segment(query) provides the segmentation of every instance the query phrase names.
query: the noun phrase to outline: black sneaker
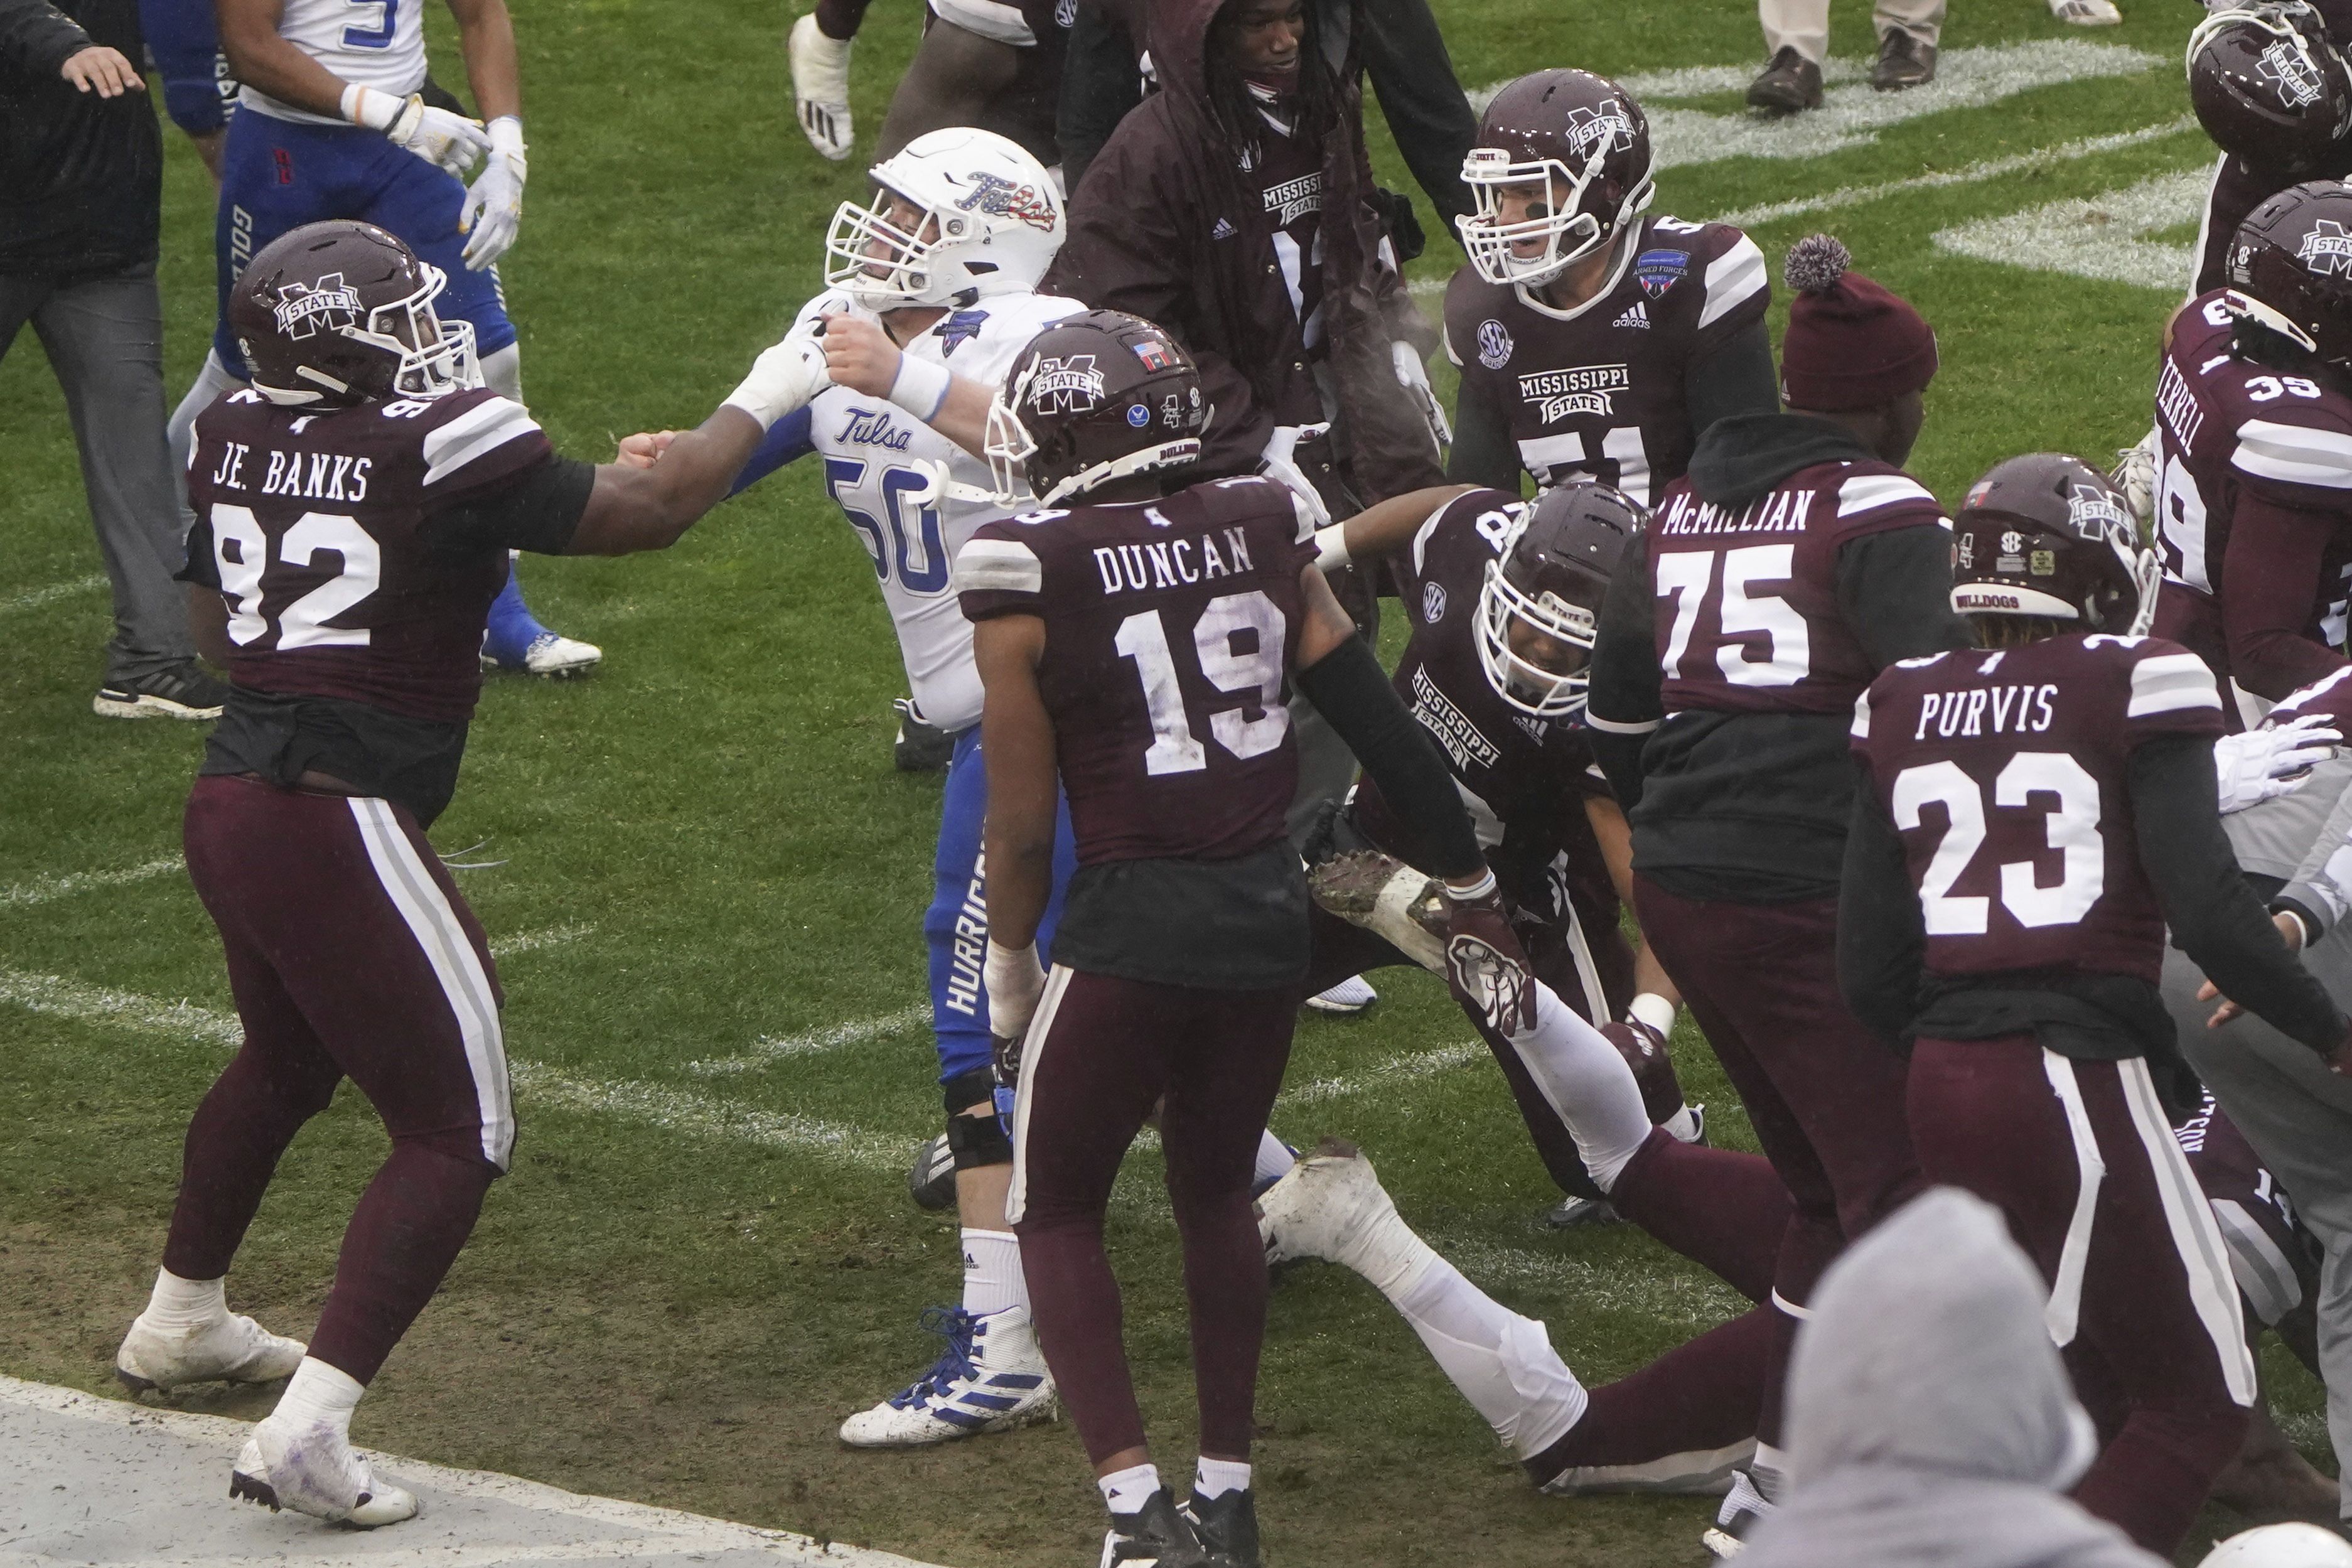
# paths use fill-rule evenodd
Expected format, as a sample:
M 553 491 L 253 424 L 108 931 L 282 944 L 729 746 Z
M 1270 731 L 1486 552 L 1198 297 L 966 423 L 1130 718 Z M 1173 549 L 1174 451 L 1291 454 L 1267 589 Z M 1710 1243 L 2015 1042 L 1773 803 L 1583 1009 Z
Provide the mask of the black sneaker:
M 1197 1495 L 1188 1500 L 1182 1511 L 1214 1568 L 1261 1568 L 1262 1560 L 1258 1528 L 1255 1514 L 1253 1490 L 1244 1489 L 1202 1500 Z
M 1098 1568 L 1212 1568 L 1212 1562 L 1166 1487 L 1160 1488 L 1134 1514 L 1111 1514 L 1111 1527 L 1107 1532 Z
M 922 1210 L 943 1211 L 957 1202 L 955 1155 L 945 1134 L 941 1134 L 923 1143 L 918 1150 L 908 1175 L 908 1189 L 913 1199 Z
M 1803 58 L 1794 47 L 1785 47 L 1776 52 L 1763 72 L 1750 85 L 1745 98 L 1750 107 L 1777 116 L 1820 107 L 1823 100 L 1820 66 Z
M 195 721 L 219 718 L 228 693 L 227 684 L 205 674 L 194 659 L 130 679 L 108 682 L 98 691 L 91 707 L 97 715 L 130 719 L 163 717 Z
M 898 772 L 938 772 L 948 768 L 954 748 L 953 738 L 946 731 L 925 721 L 911 699 L 898 699 L 892 704 L 900 720 L 894 740 L 893 761 Z
M 1898 26 L 1887 32 L 1881 39 L 1877 59 L 1870 80 L 1875 91 L 1895 91 L 1924 85 L 1934 79 L 1937 53 L 1936 47 L 1920 41 Z

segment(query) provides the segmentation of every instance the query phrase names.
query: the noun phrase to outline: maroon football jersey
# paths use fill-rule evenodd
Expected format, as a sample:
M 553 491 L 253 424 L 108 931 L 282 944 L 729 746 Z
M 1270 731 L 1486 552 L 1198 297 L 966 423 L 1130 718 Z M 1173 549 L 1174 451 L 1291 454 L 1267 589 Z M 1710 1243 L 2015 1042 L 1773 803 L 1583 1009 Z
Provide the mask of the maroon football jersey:
M 2218 289 L 2193 300 L 2178 314 L 2160 365 L 2155 408 L 2159 444 L 2157 501 L 2158 542 L 2166 569 L 2155 632 L 2195 650 L 2220 674 L 2230 670 L 2219 605 L 2232 515 L 2240 496 L 2251 493 L 2284 508 L 2345 514 L 2346 548 L 2331 553 L 2309 613 L 2309 637 L 2340 650 L 2345 645 L 2346 582 L 2352 579 L 2352 400 L 2315 379 L 2281 374 L 2231 353 L 2232 322 Z
M 1321 148 L 1317 143 L 1283 133 L 1270 123 L 1264 128 L 1259 155 L 1243 175 L 1254 186 L 1273 233 L 1272 242 L 1291 303 L 1301 324 L 1301 341 L 1311 358 L 1321 358 L 1327 351 L 1322 315 L 1322 259 L 1319 234 L 1324 198 Z
M 925 23 L 926 31 L 935 18 L 1019 50 L 1013 79 L 992 96 L 971 123 L 1014 141 L 1048 168 L 1060 163 L 1055 124 L 1068 34 L 1076 15 L 1076 0 L 929 0 Z
M 2215 678 L 2197 656 L 2163 639 L 2068 634 L 2000 651 L 1954 652 L 1899 662 L 1881 674 L 1856 705 L 1852 743 L 1900 836 L 1925 923 L 1925 970 L 1939 977 L 2041 969 L 2121 974 L 2156 984 L 2160 971 L 2166 924 L 2139 856 L 2126 772 L 2132 750 L 2150 737 L 2180 734 L 2218 737 L 2223 730 Z
M 983 525 L 957 555 L 956 581 L 964 612 L 975 621 L 1010 613 L 1040 616 L 1046 629 L 1037 683 L 1055 728 L 1058 762 L 1081 868 L 1143 858 L 1234 859 L 1281 841 L 1297 780 L 1297 749 L 1283 696 L 1303 614 L 1298 574 L 1314 558 L 1313 521 L 1284 485 L 1245 476 L 1197 485 L 1156 501 L 1048 509 Z
M 1618 900 L 1582 803 L 1611 793 L 1592 757 L 1579 719 L 1538 720 L 1505 703 L 1486 677 L 1476 648 L 1475 628 L 1481 586 L 1525 503 L 1498 490 L 1465 492 L 1433 514 L 1404 551 L 1391 558 L 1415 624 L 1393 678 L 1397 692 L 1444 755 L 1482 844 L 1517 907 L 1549 921 L 1560 918 L 1572 893 L 1589 912 L 1613 923 Z M 1413 841 L 1370 779 L 1357 783 L 1355 823 L 1375 844 L 1392 852 Z
M 219 589 L 228 601 L 232 683 L 263 692 L 346 700 L 429 722 L 463 722 L 471 717 L 480 689 L 479 652 L 488 610 L 507 576 L 507 549 L 492 542 L 427 537 L 426 518 L 451 504 L 483 498 L 553 457 L 548 439 L 520 405 L 479 388 L 433 398 L 399 399 L 318 411 L 276 405 L 250 389 L 222 397 L 198 418 L 188 475 L 189 500 L 197 520 L 189 538 L 190 579 Z
M 2196 1111 L 2174 1125 L 2174 1135 L 2220 1227 L 2240 1289 L 2256 1321 L 2272 1327 L 2319 1296 L 2320 1249 L 2295 1215 L 2293 1203 L 2209 1090 Z
M 1649 567 L 1664 710 L 1843 712 L 1877 674 L 1846 620 L 1836 586 L 1838 552 L 1848 542 L 1902 528 L 1948 524 L 1933 493 L 1900 469 L 1875 460 L 1822 462 L 1796 471 L 1774 489 L 1738 509 L 1703 503 L 1686 479 L 1676 480 L 1662 496 L 1649 529 Z
M 1685 373 L 1763 317 L 1769 301 L 1769 274 L 1758 247 L 1738 228 L 1651 215 L 1599 295 L 1575 310 L 1555 310 L 1517 286 L 1490 284 L 1465 265 L 1448 286 L 1444 308 L 1446 352 L 1461 370 L 1464 393 L 1506 410 L 1522 464 L 1542 488 L 1580 476 L 1615 486 L 1645 505 L 1686 468 L 1698 434 L 1688 417 Z
M 2270 722 L 2282 724 L 2297 718 L 2319 713 L 2329 717 L 2339 732 L 2352 738 L 2352 665 L 2348 665 L 2294 692 L 2272 708 L 2266 717 Z

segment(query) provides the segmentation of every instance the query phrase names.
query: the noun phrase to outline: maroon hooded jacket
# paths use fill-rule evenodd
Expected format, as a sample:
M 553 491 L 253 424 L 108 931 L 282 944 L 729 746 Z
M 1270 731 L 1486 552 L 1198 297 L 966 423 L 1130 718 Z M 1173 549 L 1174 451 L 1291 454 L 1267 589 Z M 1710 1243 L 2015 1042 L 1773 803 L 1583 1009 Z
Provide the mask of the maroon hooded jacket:
M 1271 208 L 1210 110 L 1202 55 L 1221 0 L 1163 0 L 1151 9 L 1150 49 L 1162 89 L 1125 116 L 1070 200 L 1070 234 L 1043 289 L 1152 320 L 1192 352 L 1214 410 L 1202 451 L 1203 473 L 1252 472 L 1274 426 L 1309 424 L 1325 418 L 1299 318 L 1276 243 L 1284 213 Z M 1364 503 L 1444 481 L 1421 412 L 1396 382 L 1390 343 L 1405 336 L 1425 353 L 1435 336 L 1380 252 L 1383 231 L 1363 144 L 1355 55 L 1356 0 L 1312 0 L 1323 58 L 1333 74 L 1337 125 L 1321 145 L 1321 299 L 1328 368 L 1339 404 L 1333 455 Z

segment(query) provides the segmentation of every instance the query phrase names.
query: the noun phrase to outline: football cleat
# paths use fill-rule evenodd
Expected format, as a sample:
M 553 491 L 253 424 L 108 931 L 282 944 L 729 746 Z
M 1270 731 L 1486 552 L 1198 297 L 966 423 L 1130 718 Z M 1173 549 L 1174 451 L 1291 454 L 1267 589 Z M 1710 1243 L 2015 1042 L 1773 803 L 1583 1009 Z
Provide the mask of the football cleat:
M 1545 1212 L 1545 1222 L 1548 1226 L 1560 1229 L 1622 1224 L 1622 1217 L 1606 1199 L 1569 1197 Z
M 487 637 L 480 658 L 485 669 L 517 671 L 545 678 L 566 678 L 584 673 L 601 663 L 602 647 L 541 628 L 521 649 L 494 649 Z
M 2118 25 L 2122 19 L 2121 13 L 2112 0 L 2049 0 L 2051 13 L 2058 19 L 2074 26 L 2094 26 Z
M 1360 975 L 1342 981 L 1307 999 L 1304 1005 L 1315 1011 L 1334 1016 L 1349 1016 L 1363 1013 L 1378 1001 L 1378 993 Z
M 799 18 L 788 32 L 787 48 L 799 122 L 813 147 L 828 161 L 845 161 L 854 145 L 853 122 L 848 100 L 848 66 L 855 40 L 836 40 L 823 33 L 813 12 Z
M 1256 1201 L 1261 1235 L 1269 1265 L 1310 1258 L 1339 1264 L 1369 1278 L 1398 1278 L 1411 1271 L 1412 1233 L 1404 1226 L 1369 1159 L 1346 1140 L 1326 1138 Z
M 848 1417 L 838 1431 L 841 1442 L 857 1447 L 907 1447 L 930 1445 L 1052 1419 L 1056 1410 L 1055 1390 L 1027 1311 L 1016 1306 L 978 1317 L 960 1307 L 928 1309 L 921 1326 L 947 1341 L 939 1358 L 921 1378 L 879 1405 Z
M 205 721 L 220 717 L 228 691 L 226 684 L 205 672 L 193 659 L 132 679 L 109 681 L 100 689 L 92 701 L 92 711 L 100 716 L 133 719 L 161 717 L 187 721 Z
M 922 1209 L 934 1212 L 946 1209 L 957 1202 L 955 1155 L 944 1132 L 919 1146 L 908 1175 L 908 1189 L 915 1203 Z
M 1308 875 L 1309 894 L 1328 911 L 1383 938 L 1414 962 L 1435 973 L 1445 973 L 1444 943 L 1448 933 L 1447 914 L 1442 892 L 1433 879 L 1379 849 L 1362 849 L 1339 853 L 1316 866 Z
M 1212 1558 L 1196 1537 L 1187 1518 L 1177 1507 L 1169 1489 L 1162 1487 L 1134 1514 L 1111 1514 L 1112 1525 L 1106 1534 L 1098 1568 L 1212 1568 L 1219 1560 Z
M 131 1324 L 115 1359 L 116 1376 L 131 1392 L 167 1392 L 184 1385 L 209 1382 L 262 1383 L 290 1377 L 307 1352 L 303 1342 L 271 1334 L 249 1317 L 226 1313 L 198 1329 L 178 1331 L 157 1330 L 144 1312 Z
M 303 1423 L 273 1415 L 257 1426 L 234 1465 L 230 1490 L 231 1499 L 259 1503 L 275 1511 L 286 1509 L 357 1529 L 374 1529 L 412 1519 L 419 1511 L 416 1498 L 404 1488 L 377 1479 L 341 1431 L 323 1422 Z
M 1181 1510 L 1213 1568 L 1261 1568 L 1262 1553 L 1252 1490 L 1244 1489 L 1223 1493 L 1213 1499 L 1189 1498 Z
M 1728 1559 L 1741 1553 L 1758 1524 L 1772 1511 L 1774 1506 L 1762 1497 L 1748 1470 L 1734 1471 L 1731 1488 L 1719 1507 L 1716 1522 L 1702 1533 L 1702 1545 L 1715 1559 Z

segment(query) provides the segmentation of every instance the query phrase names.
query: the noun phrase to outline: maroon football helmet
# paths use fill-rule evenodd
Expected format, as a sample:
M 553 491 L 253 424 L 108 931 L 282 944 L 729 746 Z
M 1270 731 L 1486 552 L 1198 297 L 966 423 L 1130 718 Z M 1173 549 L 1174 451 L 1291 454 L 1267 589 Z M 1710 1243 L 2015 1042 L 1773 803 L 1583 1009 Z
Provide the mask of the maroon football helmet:
M 419 260 L 403 241 L 380 227 L 356 221 L 336 220 L 298 226 L 254 256 L 229 290 L 229 323 L 250 370 L 253 385 L 278 404 L 345 405 L 404 396 L 427 396 L 479 384 L 471 324 L 440 321 L 431 304 L 446 284 L 440 270 Z
M 1581 69 L 1549 68 L 1506 84 L 1489 103 L 1462 171 L 1476 208 L 1456 221 L 1468 258 L 1488 282 L 1540 286 L 1612 239 L 1654 196 L 1652 150 L 1644 114 L 1630 94 L 1609 79 Z
M 1011 503 L 1024 481 L 1041 504 L 1049 506 L 1078 499 L 1114 479 L 1190 465 L 1197 458 L 1211 410 L 1202 395 L 1197 369 L 1187 353 L 1157 326 L 1138 317 L 1112 310 L 1091 310 L 1066 318 L 1037 333 L 1015 361 L 989 412 L 984 446 L 1000 502 Z
M 2193 29 L 2186 56 L 2192 109 L 2215 144 L 2261 168 L 2302 177 L 2340 164 L 2352 127 L 2352 72 L 2314 8 L 2304 0 L 2269 0 L 2247 9 L 2216 9 Z
M 2294 185 L 2267 198 L 2242 222 L 2228 251 L 2229 306 L 2240 318 L 2236 347 L 2248 357 L 2280 369 L 2303 370 L 2315 364 L 2339 379 L 2352 379 L 2352 187 L 2332 179 Z
M 1536 718 L 1561 719 L 1582 712 L 1590 682 L 1586 665 L 1594 644 L 1602 595 L 1629 540 L 1648 523 L 1648 514 L 1630 497 L 1611 486 L 1578 480 L 1545 490 L 1533 503 L 1517 506 L 1498 558 L 1487 563 L 1475 620 L 1478 654 L 1489 685 L 1507 704 Z
M 1973 485 L 1954 521 L 1952 606 L 1959 615 L 2031 617 L 2074 623 L 2086 632 L 2144 635 L 2154 616 L 2160 569 L 2156 554 L 2141 541 L 2123 492 L 2092 467 L 2069 455 L 2040 452 L 2014 458 L 1996 466 Z

